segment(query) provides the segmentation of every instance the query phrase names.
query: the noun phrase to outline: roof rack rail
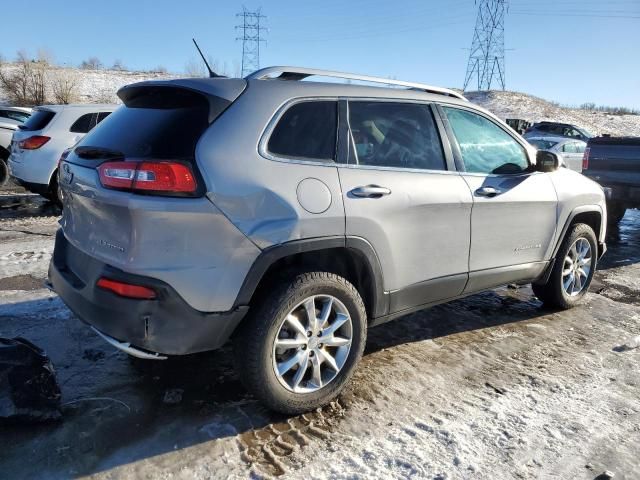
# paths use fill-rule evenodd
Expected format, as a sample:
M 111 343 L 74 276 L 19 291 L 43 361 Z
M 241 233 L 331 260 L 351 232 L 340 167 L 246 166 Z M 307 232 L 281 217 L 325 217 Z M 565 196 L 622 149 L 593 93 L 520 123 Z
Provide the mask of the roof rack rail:
M 311 76 L 320 76 L 337 78 L 382 84 L 390 86 L 397 86 L 437 94 L 445 95 L 464 100 L 468 100 L 462 94 L 450 89 L 432 86 L 418 83 L 408 82 L 378 77 L 353 74 L 326 70 L 308 68 L 281 66 L 274 66 L 261 69 L 250 74 L 245 78 L 248 80 L 258 79 L 301 80 Z

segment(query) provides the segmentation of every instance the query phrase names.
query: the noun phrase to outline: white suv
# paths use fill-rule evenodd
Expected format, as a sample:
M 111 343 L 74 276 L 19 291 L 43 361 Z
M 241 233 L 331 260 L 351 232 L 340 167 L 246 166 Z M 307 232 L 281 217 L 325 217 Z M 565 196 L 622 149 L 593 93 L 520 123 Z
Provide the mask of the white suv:
M 88 104 L 84 105 L 49 105 L 35 108 L 32 115 L 13 135 L 9 163 L 10 174 L 16 181 L 30 191 L 40 194 L 53 201 L 60 202 L 56 173 L 58 161 L 65 150 L 74 145 L 88 132 L 116 109 L 118 105 L 107 105 Z

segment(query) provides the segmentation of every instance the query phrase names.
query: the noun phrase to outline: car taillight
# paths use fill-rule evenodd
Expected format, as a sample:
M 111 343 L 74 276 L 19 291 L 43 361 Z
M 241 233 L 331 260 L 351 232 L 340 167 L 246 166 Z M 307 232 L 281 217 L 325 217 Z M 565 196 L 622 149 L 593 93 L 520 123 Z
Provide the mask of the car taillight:
M 131 284 L 102 277 L 96 283 L 97 287 L 110 291 L 124 297 L 138 299 L 145 299 L 150 300 L 156 298 L 156 293 L 153 289 L 144 286 Z
M 589 167 L 589 163 L 590 149 L 591 148 L 587 147 L 584 152 L 582 162 L 582 170 L 587 170 Z
M 197 189 L 197 184 L 194 174 L 189 166 L 178 162 L 166 161 L 148 162 L 119 161 L 102 163 L 98 168 L 99 175 L 101 183 L 104 187 L 125 190 L 174 194 L 184 194 L 195 193 Z
M 36 135 L 20 141 L 18 143 L 19 148 L 27 150 L 33 150 L 38 149 L 48 142 L 50 139 L 50 137 Z

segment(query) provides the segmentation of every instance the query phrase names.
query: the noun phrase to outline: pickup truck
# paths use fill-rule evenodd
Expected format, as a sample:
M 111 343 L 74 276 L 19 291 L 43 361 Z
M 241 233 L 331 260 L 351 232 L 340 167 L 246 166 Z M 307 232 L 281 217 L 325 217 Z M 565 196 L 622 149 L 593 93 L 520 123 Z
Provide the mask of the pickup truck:
M 583 168 L 582 173 L 586 176 L 597 182 L 604 188 L 607 199 L 608 224 L 613 225 L 619 224 L 628 208 L 640 208 L 640 137 L 597 137 L 589 139 L 583 158 Z

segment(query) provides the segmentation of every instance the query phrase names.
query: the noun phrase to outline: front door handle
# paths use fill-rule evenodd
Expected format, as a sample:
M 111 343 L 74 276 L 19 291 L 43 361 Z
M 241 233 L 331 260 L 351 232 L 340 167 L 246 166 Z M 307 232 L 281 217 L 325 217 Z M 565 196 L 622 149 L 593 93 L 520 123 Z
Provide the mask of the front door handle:
M 480 196 L 492 198 L 502 193 L 500 190 L 493 187 L 481 187 L 475 191 L 476 196 Z
M 369 185 L 353 188 L 349 193 L 356 197 L 367 198 L 379 198 L 383 196 L 388 195 L 392 192 L 390 189 L 376 185 Z

